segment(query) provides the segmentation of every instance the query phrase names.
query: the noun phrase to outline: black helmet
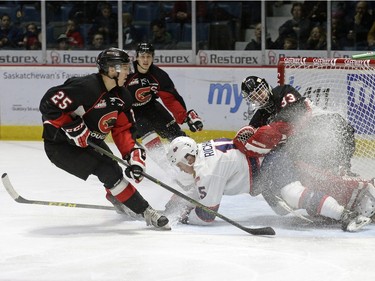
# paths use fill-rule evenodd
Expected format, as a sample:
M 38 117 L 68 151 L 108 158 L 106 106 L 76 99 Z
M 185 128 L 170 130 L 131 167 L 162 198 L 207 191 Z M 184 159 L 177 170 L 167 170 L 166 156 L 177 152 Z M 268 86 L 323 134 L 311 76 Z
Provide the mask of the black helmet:
M 271 112 L 274 105 L 273 101 L 269 98 L 272 96 L 272 88 L 268 84 L 264 78 L 254 76 L 250 76 L 245 78 L 241 86 L 241 94 L 245 100 L 254 106 L 254 109 L 260 108 L 265 109 L 270 112 Z
M 152 44 L 150 43 L 139 43 L 136 50 L 136 55 L 138 58 L 139 53 L 149 53 L 153 56 L 154 56 L 155 50 Z
M 114 67 L 119 66 L 122 64 L 126 64 L 130 62 L 129 56 L 128 55 L 124 50 L 116 48 L 110 48 L 103 50 L 98 56 L 96 62 L 98 68 L 100 73 L 107 73 L 109 67 Z M 116 71 L 119 72 L 121 68 L 116 68 Z

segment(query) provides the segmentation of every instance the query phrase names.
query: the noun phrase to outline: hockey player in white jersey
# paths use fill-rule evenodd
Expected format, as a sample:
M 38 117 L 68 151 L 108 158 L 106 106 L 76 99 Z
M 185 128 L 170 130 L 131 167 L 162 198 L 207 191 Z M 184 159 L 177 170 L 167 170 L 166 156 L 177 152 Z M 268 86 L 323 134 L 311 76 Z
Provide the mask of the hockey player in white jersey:
M 195 188 L 191 189 L 188 194 L 193 198 L 211 209 L 217 211 L 219 207 L 223 195 L 233 195 L 245 193 L 252 193 L 252 176 L 258 172 L 261 164 L 261 158 L 248 158 L 236 148 L 231 139 L 215 139 L 204 143 L 198 144 L 192 139 L 188 137 L 178 137 L 171 142 L 167 155 L 169 161 L 183 171 L 191 175 L 191 179 Z M 198 207 L 188 206 L 187 207 L 189 213 L 184 219 L 187 220 L 187 216 L 189 224 L 196 224 L 203 225 L 214 221 L 215 216 Z M 170 212 L 174 202 L 177 198 L 172 196 L 172 200 L 167 204 L 166 212 Z
M 172 141 L 169 147 L 167 156 L 170 162 L 181 170 L 191 175 L 194 182 L 194 188 L 189 191 L 188 195 L 213 210 L 218 211 L 223 195 L 234 195 L 247 193 L 254 197 L 264 191 L 263 186 L 256 183 L 264 157 L 269 151 L 273 150 L 282 139 L 282 135 L 270 134 L 266 137 L 260 132 L 252 128 L 253 132 L 249 134 L 250 138 L 246 141 L 247 151 L 247 156 L 238 149 L 239 143 L 235 144 L 229 139 L 217 139 L 199 144 L 189 137 L 179 137 Z M 327 217 L 341 222 L 344 231 L 356 231 L 371 222 L 369 218 L 346 208 L 330 195 L 324 192 L 316 192 L 310 188 L 302 185 L 298 180 L 294 180 L 279 189 L 273 194 L 278 194 L 282 200 L 294 209 L 306 209 L 310 215 Z M 215 216 L 198 207 L 185 204 L 184 210 L 180 213 L 182 222 L 198 225 L 205 225 L 214 221 Z M 175 196 L 166 204 L 166 213 L 171 212 L 178 204 Z M 252 148 L 255 156 L 248 156 Z M 366 188 L 371 184 L 366 182 Z M 306 193 L 311 197 L 305 198 Z M 362 205 L 359 201 L 356 205 Z M 266 132 L 270 132 L 268 127 Z

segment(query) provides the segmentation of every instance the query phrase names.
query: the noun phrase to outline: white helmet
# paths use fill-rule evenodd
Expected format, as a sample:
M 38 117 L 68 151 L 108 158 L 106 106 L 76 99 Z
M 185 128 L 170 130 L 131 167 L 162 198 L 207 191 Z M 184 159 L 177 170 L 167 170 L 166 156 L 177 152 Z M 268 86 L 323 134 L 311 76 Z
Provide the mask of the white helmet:
M 172 165 L 177 165 L 177 163 L 181 162 L 185 164 L 189 165 L 187 160 L 186 157 L 188 155 L 197 156 L 198 152 L 196 143 L 193 139 L 189 137 L 182 136 L 176 138 L 170 143 L 167 154 L 167 157 L 169 161 Z

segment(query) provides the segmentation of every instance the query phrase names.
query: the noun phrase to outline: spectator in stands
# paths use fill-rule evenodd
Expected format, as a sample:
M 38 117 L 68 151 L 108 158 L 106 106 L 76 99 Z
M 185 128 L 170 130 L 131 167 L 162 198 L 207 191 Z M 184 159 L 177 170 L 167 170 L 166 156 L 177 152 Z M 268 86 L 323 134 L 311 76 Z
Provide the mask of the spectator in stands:
M 70 19 L 67 22 L 67 28 L 65 34 L 67 37 L 69 46 L 73 49 L 82 49 L 84 46 L 84 42 L 83 37 L 78 28 L 76 20 Z
M 173 22 L 184 24 L 185 23 L 191 23 L 191 1 L 175 1 L 173 6 L 172 13 L 172 18 Z M 197 1 L 195 2 L 196 6 L 196 22 L 206 22 L 207 20 L 207 15 L 208 11 L 207 6 L 207 1 Z
M 285 38 L 290 37 L 295 39 L 297 43 L 297 49 L 298 49 L 305 44 L 307 39 L 309 36 L 311 28 L 311 24 L 309 19 L 305 18 L 303 8 L 303 4 L 298 2 L 294 3 L 293 4 L 291 9 L 292 19 L 288 20 L 283 24 L 279 28 L 279 36 L 276 41 L 277 47 L 283 48 L 280 44 L 283 44 Z
M 94 34 L 92 38 L 91 43 L 88 47 L 87 49 L 92 50 L 102 50 L 108 48 L 108 46 L 104 44 L 104 39 L 103 35 L 99 32 L 98 32 Z
M 310 21 L 313 26 L 318 26 L 318 25 L 322 26 L 326 24 L 327 20 L 327 2 L 325 1 L 304 1 L 303 6 L 303 10 L 307 12 L 307 16 L 306 16 Z
M 313 27 L 310 33 L 310 35 L 306 43 L 305 49 L 310 50 L 326 50 L 327 48 L 326 32 L 325 31 L 321 26 L 315 26 L 317 27 Z
M 172 18 L 173 22 L 184 24 L 185 23 L 190 23 L 191 21 L 191 2 L 189 1 L 175 1 L 173 6 L 172 13 Z
M 0 16 L 0 49 L 11 49 L 18 48 L 23 39 L 22 32 L 20 29 L 12 25 L 10 16 L 8 14 L 4 14 Z
M 286 37 L 285 39 L 284 37 L 284 41 L 283 48 L 285 50 L 296 50 L 297 48 L 297 40 L 293 37 Z
M 174 49 L 175 47 L 175 43 L 173 39 L 171 33 L 167 32 L 165 22 L 161 20 L 153 20 L 150 25 L 151 30 L 153 34 L 152 38 L 150 43 L 152 43 L 155 49 Z
M 366 1 L 360 1 L 356 4 L 354 17 L 350 19 L 348 26 L 347 39 L 343 47 L 347 47 L 349 49 L 360 50 L 364 50 L 368 49 L 368 34 L 373 24 L 374 20 L 373 16 L 369 12 L 368 5 Z
M 60 7 L 58 6 L 62 6 L 65 4 L 69 5 L 73 5 L 69 12 L 69 18 L 75 19 L 79 24 L 86 24 L 84 23 L 90 24 L 92 23 L 97 15 L 98 11 L 98 1 L 57 1 L 56 2 L 61 4 L 57 4 L 58 8 L 57 11 Z M 55 1 L 46 1 L 49 3 L 55 3 Z M 84 34 L 85 36 L 88 34 Z
M 30 23 L 26 25 L 26 31 L 24 34 L 22 43 L 22 47 L 26 49 L 27 50 L 40 50 L 41 48 L 41 34 L 36 24 L 34 23 Z
M 335 50 L 339 50 L 343 49 L 342 44 L 345 39 L 346 35 L 346 28 L 345 21 L 343 21 L 341 16 L 338 14 L 332 17 L 331 26 L 331 38 L 332 49 Z
M 69 40 L 65 33 L 61 34 L 60 34 L 56 41 L 56 50 L 70 50 L 71 48 L 68 42 L 69 42 Z
M 131 14 L 129 13 L 123 13 L 122 17 L 123 19 L 123 48 L 127 50 L 134 49 L 137 45 L 140 40 L 140 37 L 134 25 L 133 24 L 133 18 Z
M 375 48 L 375 20 L 374 22 L 368 33 L 367 38 L 368 46 L 370 50 L 374 50 Z
M 234 19 L 234 16 L 226 10 L 221 7 L 214 1 L 212 1 L 210 10 L 208 16 L 209 21 L 229 21 Z
M 259 23 L 255 25 L 254 33 L 255 37 L 246 45 L 245 50 L 261 50 L 261 39 L 262 29 L 262 25 L 263 24 Z M 267 49 L 271 49 L 273 47 L 273 43 L 270 37 L 267 37 L 266 40 L 266 47 Z
M 94 20 L 93 25 L 88 34 L 92 36 L 95 33 L 99 32 L 103 34 L 104 38 L 104 43 L 107 45 L 111 45 L 116 42 L 118 35 L 118 24 L 117 15 L 113 14 L 112 11 L 112 6 L 108 3 L 100 3 L 100 13 Z

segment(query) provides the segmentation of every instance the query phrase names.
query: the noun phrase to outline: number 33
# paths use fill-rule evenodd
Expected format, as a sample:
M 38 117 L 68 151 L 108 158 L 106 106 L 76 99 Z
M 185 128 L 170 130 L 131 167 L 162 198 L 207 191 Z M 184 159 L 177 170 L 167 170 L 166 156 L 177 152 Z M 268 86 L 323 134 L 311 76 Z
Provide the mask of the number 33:
M 296 97 L 293 94 L 289 93 L 287 94 L 283 97 L 281 104 L 281 107 L 285 107 L 287 105 L 291 103 L 294 103 L 296 101 Z

